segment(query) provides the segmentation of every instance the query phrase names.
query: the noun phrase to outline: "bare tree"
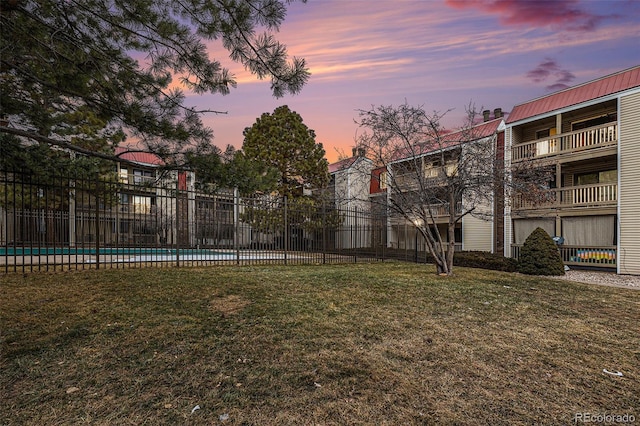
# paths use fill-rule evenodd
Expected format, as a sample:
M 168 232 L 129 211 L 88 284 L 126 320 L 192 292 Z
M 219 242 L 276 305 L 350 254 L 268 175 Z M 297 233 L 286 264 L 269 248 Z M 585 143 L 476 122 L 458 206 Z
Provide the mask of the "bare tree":
M 360 110 L 357 122 L 363 131 L 356 141 L 380 167 L 385 167 L 387 172 L 380 175 L 381 182 L 387 189 L 386 206 L 392 219 L 404 221 L 415 226 L 426 242 L 426 248 L 435 260 L 437 273 L 448 275 L 452 273 L 456 226 L 466 214 L 487 219 L 493 216 L 496 191 L 501 193 L 504 168 L 499 164 L 501 156 L 497 155 L 496 141 L 501 119 L 475 124 L 476 114 L 473 107 L 469 107 L 465 125 L 456 132 L 447 132 L 440 123 L 446 113 L 435 112 L 428 114 L 421 106 L 415 107 L 405 103 L 398 106 L 383 106 L 373 107 L 369 110 Z M 446 229 L 443 234 L 438 224 Z

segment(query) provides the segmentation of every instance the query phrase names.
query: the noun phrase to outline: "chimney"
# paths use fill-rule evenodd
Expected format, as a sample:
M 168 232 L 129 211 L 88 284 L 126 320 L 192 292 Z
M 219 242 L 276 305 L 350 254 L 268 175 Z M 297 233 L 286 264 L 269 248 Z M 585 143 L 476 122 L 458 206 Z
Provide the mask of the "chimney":
M 499 118 L 503 117 L 502 109 L 500 108 L 495 108 L 494 111 L 494 118 Z
M 364 157 L 365 155 L 365 148 L 363 147 L 361 147 L 357 149 L 357 153 L 359 157 Z
M 352 150 L 352 157 L 355 157 L 357 152 L 357 148 L 355 147 L 353 147 Z
M 483 113 L 483 118 L 485 122 L 490 120 L 490 110 L 484 110 Z

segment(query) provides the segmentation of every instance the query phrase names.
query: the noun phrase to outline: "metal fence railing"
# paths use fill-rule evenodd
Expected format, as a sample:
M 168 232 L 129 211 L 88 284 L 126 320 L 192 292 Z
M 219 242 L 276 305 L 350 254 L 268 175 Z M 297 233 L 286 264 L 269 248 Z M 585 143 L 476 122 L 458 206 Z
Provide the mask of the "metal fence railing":
M 326 263 L 372 261 L 388 258 L 391 254 L 387 248 L 387 220 L 362 209 L 336 209 L 331 201 L 322 202 L 308 198 L 287 198 L 267 195 L 263 196 L 241 197 L 234 191 L 220 192 L 213 194 L 182 188 L 176 175 L 153 183 L 147 182 L 138 185 L 113 179 L 94 179 L 59 177 L 41 178 L 16 172 L 0 172 L 0 270 L 6 272 L 68 269 L 121 268 L 152 264 L 160 266 L 207 265 L 224 263 L 247 264 L 280 263 Z M 413 250 L 404 250 L 408 260 L 414 257 Z
M 616 268 L 617 246 L 584 246 L 560 245 L 558 248 L 564 264 L 572 266 L 583 267 Z M 522 244 L 512 244 L 511 248 L 512 258 L 519 259 Z

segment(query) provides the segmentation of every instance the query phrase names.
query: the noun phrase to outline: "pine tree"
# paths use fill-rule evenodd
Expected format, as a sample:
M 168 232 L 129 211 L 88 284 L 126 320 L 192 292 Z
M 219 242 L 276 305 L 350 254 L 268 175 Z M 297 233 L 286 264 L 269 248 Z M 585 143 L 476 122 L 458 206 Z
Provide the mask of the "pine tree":
M 283 195 L 295 195 L 302 186 L 309 186 L 315 188 L 323 188 L 328 182 L 328 165 L 322 144 L 315 142 L 315 132 L 304 124 L 301 116 L 284 105 L 275 109 L 273 114 L 265 113 L 261 115 L 251 127 L 245 129 L 244 136 L 243 150 L 247 159 L 261 163 L 278 171 L 278 191 Z
M 201 122 L 201 114 L 214 111 L 184 106 L 184 88 L 196 94 L 210 93 L 227 94 L 237 83 L 218 60 L 210 58 L 206 43 L 219 42 L 229 51 L 231 60 L 238 62 L 260 79 L 270 78 L 273 96 L 299 92 L 309 76 L 304 59 L 287 58 L 286 48 L 273 37 L 285 18 L 287 0 L 224 0 L 213 2 L 201 0 L 128 0 L 16 0 L 2 2 L 0 12 L 1 49 L 0 62 L 0 117 L 11 124 L 0 126 L 0 135 L 12 135 L 46 145 L 54 145 L 88 155 L 109 158 L 115 146 L 128 136 L 142 143 L 142 148 L 173 162 L 179 161 L 185 148 L 210 145 L 213 133 Z

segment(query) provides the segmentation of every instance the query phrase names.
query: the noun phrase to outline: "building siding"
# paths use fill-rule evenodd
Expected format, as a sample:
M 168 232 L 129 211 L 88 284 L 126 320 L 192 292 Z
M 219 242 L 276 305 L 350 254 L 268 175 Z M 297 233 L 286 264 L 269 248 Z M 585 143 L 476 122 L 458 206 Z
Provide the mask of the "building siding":
M 640 274 L 640 216 L 637 212 L 640 212 L 640 165 L 640 93 L 636 93 L 620 98 L 619 131 L 619 238 L 618 261 L 618 273 L 625 274 Z
M 468 215 L 462 218 L 463 242 L 463 246 L 462 247 L 464 251 L 483 251 L 492 252 L 492 237 L 493 231 L 491 221 L 488 221 Z
M 504 208 L 504 257 L 511 257 L 511 246 L 513 239 L 513 234 L 511 216 L 511 208 L 510 203 L 506 202 Z M 513 145 L 513 129 L 509 126 L 505 131 L 504 167 L 506 171 L 510 170 L 511 164 L 511 149 Z M 506 178 L 509 179 L 509 173 L 505 173 Z

